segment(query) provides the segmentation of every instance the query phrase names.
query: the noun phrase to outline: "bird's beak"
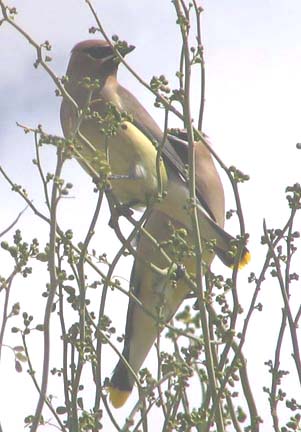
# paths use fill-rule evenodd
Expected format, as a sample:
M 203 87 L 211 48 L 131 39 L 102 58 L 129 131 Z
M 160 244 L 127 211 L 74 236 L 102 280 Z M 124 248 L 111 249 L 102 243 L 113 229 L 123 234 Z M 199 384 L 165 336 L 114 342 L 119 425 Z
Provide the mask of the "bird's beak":
M 136 48 L 134 45 L 128 45 L 119 50 L 121 55 L 124 57 L 131 52 Z

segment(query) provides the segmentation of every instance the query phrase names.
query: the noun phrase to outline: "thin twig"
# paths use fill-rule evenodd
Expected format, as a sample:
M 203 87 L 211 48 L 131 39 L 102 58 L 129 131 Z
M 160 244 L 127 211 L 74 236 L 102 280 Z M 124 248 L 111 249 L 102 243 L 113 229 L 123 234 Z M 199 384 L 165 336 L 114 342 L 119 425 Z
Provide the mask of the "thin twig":
M 63 366 L 62 371 L 64 383 L 64 391 L 65 405 L 69 416 L 70 399 L 69 394 L 69 390 L 68 367 L 68 347 L 67 334 L 64 317 L 64 310 L 63 291 L 62 282 L 59 285 L 59 316 L 62 333 L 63 357 Z M 59 261 L 59 270 L 61 263 Z
M 2 351 L 4 336 L 8 318 L 9 318 L 8 311 L 9 300 L 11 289 L 12 283 L 15 276 L 18 272 L 17 266 L 13 271 L 0 288 L 0 291 L 4 286 L 5 290 L 5 295 L 3 311 L 2 317 L 2 321 L 0 333 L 0 360 Z
M 202 281 L 202 249 L 200 237 L 200 231 L 197 212 L 196 199 L 195 168 L 195 146 L 191 115 L 190 110 L 190 86 L 191 70 L 190 53 L 188 39 L 187 28 L 189 25 L 183 18 L 182 12 L 179 0 L 175 0 L 174 3 L 181 31 L 184 51 L 185 66 L 184 89 L 184 100 L 183 104 L 184 118 L 184 125 L 187 132 L 187 136 L 189 145 L 188 149 L 189 171 L 189 191 L 191 211 L 192 230 L 195 241 L 194 245 L 195 247 L 196 285 L 196 293 L 198 298 L 201 317 L 206 363 L 209 381 L 209 385 L 213 400 L 215 400 L 217 395 L 217 383 L 214 366 L 206 309 L 204 299 L 205 299 Z M 218 404 L 215 417 L 215 421 L 219 432 L 224 432 L 224 423 L 220 404 Z M 207 430 L 209 431 L 210 427 L 210 423 L 208 423 Z
M 16 225 L 23 214 L 27 209 L 28 207 L 27 205 L 23 210 L 19 212 L 18 216 L 16 218 L 5 230 L 0 233 L 0 238 L 6 234 Z
M 103 192 L 101 189 L 99 192 L 95 210 L 83 244 L 81 250 L 77 266 L 79 281 L 80 298 L 79 313 L 79 324 L 80 338 L 81 342 L 85 343 L 86 337 L 85 333 L 86 321 L 85 315 L 86 297 L 86 289 L 84 265 L 86 261 L 86 256 L 88 247 L 91 240 L 94 234 L 96 225 L 99 215 L 102 203 L 103 197 Z M 77 412 L 77 403 L 78 391 L 82 369 L 84 364 L 83 353 L 79 351 L 78 357 L 78 361 L 75 374 L 74 379 L 72 383 L 72 399 L 73 413 L 72 420 L 74 424 L 74 431 L 76 431 L 78 427 Z
M 203 10 L 201 6 L 198 6 L 197 1 L 193 0 L 193 3 L 196 17 L 197 33 L 197 52 L 199 56 L 200 60 L 201 74 L 201 88 L 200 105 L 198 119 L 198 130 L 202 132 L 203 121 L 205 102 L 205 64 L 203 52 L 202 36 L 201 27 L 200 17 Z
M 269 249 L 269 253 L 270 253 L 274 262 L 278 280 L 282 295 L 284 304 L 285 312 L 287 315 L 290 331 L 291 338 L 293 347 L 293 356 L 295 363 L 299 382 L 301 385 L 301 366 L 299 346 L 298 342 L 298 338 L 294 324 L 294 320 L 293 319 L 288 296 L 285 286 L 285 283 L 283 279 L 279 260 L 275 252 L 275 250 L 271 241 L 269 238 L 267 230 L 265 220 L 264 222 L 264 232 Z
M 22 335 L 22 340 L 26 357 L 27 358 L 28 368 L 28 372 L 30 376 L 39 395 L 41 394 L 41 390 L 35 377 L 35 371 L 32 364 L 31 359 L 26 340 L 26 336 L 23 332 Z M 47 397 L 46 396 L 45 401 L 45 402 L 47 406 L 55 418 L 60 427 L 61 432 L 67 432 L 67 430 L 61 421 L 59 417 L 54 408 Z
M 277 396 L 277 389 L 279 384 L 279 378 L 278 373 L 280 365 L 280 357 L 282 344 L 285 330 L 287 321 L 287 315 L 284 309 L 282 311 L 282 318 L 278 335 L 275 352 L 274 358 L 274 362 L 272 368 L 272 382 L 270 395 L 269 399 L 270 403 L 271 414 L 273 421 L 273 425 L 275 432 L 280 432 L 279 424 L 279 420 L 277 410 L 279 399 Z
M 110 283 L 117 264 L 119 260 L 128 248 L 128 244 L 129 246 L 138 233 L 143 224 L 149 215 L 151 210 L 147 208 L 139 221 L 134 228 L 129 236 L 123 244 L 115 256 L 113 261 L 110 266 L 109 270 L 105 279 L 104 278 L 104 283 L 99 310 L 98 317 L 98 327 L 100 327 L 104 312 L 106 300 L 108 289 Z M 102 343 L 101 338 L 98 338 L 96 351 L 97 353 L 97 367 L 95 375 L 95 380 L 96 384 L 101 383 L 101 367 L 102 347 Z M 99 407 L 100 399 L 100 393 L 96 391 L 95 407 L 96 411 Z
M 29 34 L 22 28 L 17 24 L 15 19 L 10 18 L 7 12 L 7 7 L 2 0 L 0 0 L 0 7 L 2 11 L 3 16 L 3 20 L 5 21 L 14 28 L 29 42 L 29 44 L 35 48 L 37 57 L 37 65 L 40 64 L 47 73 L 52 79 L 63 96 L 78 110 L 78 105 L 74 100 L 66 91 L 59 78 L 55 74 L 49 66 L 46 60 L 43 60 L 43 55 L 42 46 L 35 42 Z
M 36 432 L 38 428 L 46 396 L 48 383 L 49 373 L 50 347 L 50 323 L 53 303 L 58 283 L 56 264 L 56 249 L 57 227 L 57 210 L 59 194 L 59 187 L 58 180 L 59 180 L 63 164 L 62 151 L 58 149 L 57 162 L 53 184 L 51 198 L 50 226 L 49 253 L 49 261 L 50 283 L 44 317 L 44 352 L 42 376 L 41 390 L 33 421 L 31 428 L 31 432 Z

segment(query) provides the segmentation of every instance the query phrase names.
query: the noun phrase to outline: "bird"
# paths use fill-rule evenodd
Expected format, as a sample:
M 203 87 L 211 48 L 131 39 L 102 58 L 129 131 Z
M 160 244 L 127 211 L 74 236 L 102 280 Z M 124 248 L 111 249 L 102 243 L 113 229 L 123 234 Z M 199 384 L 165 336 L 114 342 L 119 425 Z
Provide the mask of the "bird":
M 120 203 L 128 207 L 137 208 L 152 204 L 151 212 L 138 239 L 136 255 L 130 279 L 130 287 L 136 297 L 144 303 L 153 314 L 158 304 L 163 301 L 164 305 L 163 321 L 167 323 L 172 317 L 186 296 L 189 289 L 183 280 L 179 279 L 176 290 L 172 289 L 169 279 L 150 270 L 146 262 L 151 262 L 164 270 L 168 265 L 166 259 L 143 232 L 148 231 L 159 243 L 166 242 L 165 250 L 169 256 L 174 252 L 168 245 L 171 229 L 183 229 L 187 231 L 186 243 L 191 247 L 194 243 L 191 224 L 191 218 L 186 208 L 189 197 L 187 172 L 188 154 L 188 143 L 185 133 L 178 136 L 169 135 L 165 141 L 162 131 L 155 121 L 133 94 L 121 85 L 117 79 L 117 74 L 119 63 L 113 48 L 107 41 L 94 39 L 80 42 L 73 48 L 67 70 L 65 89 L 78 106 L 78 111 L 67 97 L 63 97 L 61 108 L 61 122 L 64 135 L 68 139 L 77 137 L 80 143 L 78 147 L 79 161 L 89 175 L 94 176 L 94 171 L 100 172 L 107 161 L 111 171 L 110 181 L 112 185 L 112 192 Z M 201 141 L 197 141 L 195 146 L 196 158 L 196 205 L 202 243 L 204 251 L 202 255 L 204 268 L 209 268 L 215 252 L 226 266 L 233 266 L 237 259 L 233 250 L 234 238 L 223 229 L 225 209 L 223 188 L 209 149 Z M 156 323 L 130 298 L 128 309 L 123 356 L 119 361 L 110 380 L 109 393 L 112 405 L 117 408 L 123 405 L 128 397 L 134 384 L 133 375 L 129 373 L 126 361 L 135 373 L 138 372 L 157 335 Z M 248 249 L 244 247 L 239 258 L 239 268 L 248 263 L 250 256 Z M 108 135 L 105 131 L 110 114 L 117 122 L 117 126 Z M 194 260 L 186 256 L 182 262 L 189 272 L 194 271 Z M 124 44 L 119 51 L 123 57 L 135 48 L 131 45 Z M 158 194 L 159 184 L 162 184 L 162 199 L 151 201 Z M 158 168 L 158 147 L 162 157 Z M 87 77 L 90 81 L 90 87 L 83 84 Z M 209 251 L 207 241 L 212 243 Z M 98 84 L 93 87 L 96 79 Z M 86 109 L 87 115 L 82 115 Z
M 110 400 L 115 409 L 124 405 L 132 390 L 136 379 L 133 372 L 136 376 L 158 335 L 158 310 L 160 310 L 160 323 L 168 323 L 191 290 L 186 281 L 180 278 L 175 282 L 169 277 L 169 273 L 157 273 L 150 268 L 149 263 L 153 264 L 161 270 L 168 269 L 170 265 L 164 254 L 144 233 L 146 231 L 158 242 L 173 262 L 179 261 L 190 274 L 195 274 L 195 257 L 187 254 L 194 243 L 190 214 L 184 210 L 184 204 L 189 198 L 188 188 L 183 184 L 179 186 L 176 176 L 169 176 L 167 197 L 161 203 L 155 204 L 150 216 L 140 234 L 130 280 L 130 289 L 137 301 L 130 297 L 127 315 L 123 351 L 112 375 L 109 388 Z M 223 230 L 225 219 L 225 204 L 223 187 L 218 173 L 212 159 L 210 150 L 199 140 L 195 145 L 196 192 L 199 198 L 197 204 L 199 221 L 203 247 L 202 254 L 203 268 L 206 272 L 215 256 L 211 248 L 207 249 L 205 240 L 216 239 L 216 253 L 227 266 L 234 266 L 234 260 L 233 255 L 229 254 L 224 247 L 224 243 L 230 243 L 234 239 Z M 180 140 L 170 138 L 184 163 L 188 162 L 188 144 Z M 171 235 L 177 232 L 184 234 L 177 237 L 177 242 L 182 241 L 183 257 L 174 256 L 173 248 L 170 243 Z M 239 265 L 242 268 L 250 259 L 249 251 L 244 247 Z M 172 212 L 165 209 L 174 209 Z

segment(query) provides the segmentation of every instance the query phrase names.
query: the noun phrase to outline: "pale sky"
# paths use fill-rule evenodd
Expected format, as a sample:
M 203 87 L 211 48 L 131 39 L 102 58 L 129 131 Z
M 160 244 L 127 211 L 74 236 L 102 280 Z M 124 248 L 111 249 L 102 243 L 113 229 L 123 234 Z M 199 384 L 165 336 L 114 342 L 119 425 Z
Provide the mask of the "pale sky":
M 285 199 L 285 187 L 300 181 L 301 152 L 296 149 L 296 143 L 301 141 L 300 114 L 301 88 L 301 0 L 255 0 L 251 2 L 239 0 L 203 0 L 203 28 L 206 68 L 206 98 L 204 130 L 210 137 L 215 149 L 224 162 L 237 167 L 251 176 L 251 180 L 240 188 L 247 231 L 251 236 L 249 244 L 253 259 L 247 269 L 241 272 L 242 301 L 247 309 L 252 293 L 246 281 L 250 271 L 258 273 L 266 250 L 260 245 L 263 217 L 269 227 L 282 227 L 290 214 Z M 40 123 L 49 133 L 62 134 L 59 119 L 60 100 L 54 96 L 55 85 L 43 70 L 33 68 L 35 57 L 32 47 L 6 23 L 0 27 L 1 55 L 0 62 L 1 137 L 0 162 L 15 182 L 23 185 L 39 207 L 43 209 L 43 194 L 31 161 L 34 156 L 33 138 L 16 127 L 16 121 L 34 127 Z M 161 0 L 113 0 L 107 1 L 95 0 L 95 6 L 108 35 L 117 34 L 137 48 L 126 60 L 148 83 L 153 75 L 165 74 L 175 88 L 180 38 L 171 1 Z M 52 45 L 52 67 L 59 76 L 65 73 L 70 51 L 76 42 L 93 37 L 87 31 L 95 22 L 84 0 L 49 1 L 13 0 L 9 3 L 18 9 L 16 20 L 38 42 L 49 40 Z M 261 415 L 266 418 L 268 411 L 267 397 L 261 390 L 270 380 L 263 363 L 273 355 L 273 345 L 282 306 L 279 288 L 272 279 L 264 287 L 260 300 L 264 306 L 263 312 L 253 317 L 247 348 L 250 375 L 254 382 Z M 2 383 L 0 392 L 0 416 L 4 432 L 23 430 L 23 418 L 34 411 L 37 396 L 25 372 L 21 375 L 14 372 L 13 358 L 8 349 L 3 351 L 0 367 L 1 384 L 7 377 L 5 396 Z M 61 208 L 61 220 L 64 227 L 72 226 L 78 239 L 82 239 L 92 214 L 95 200 L 90 179 L 73 160 L 65 168 L 65 177 L 74 184 L 73 199 L 63 201 Z M 22 309 L 39 316 L 36 323 L 41 322 L 43 311 L 35 309 L 35 302 L 40 302 L 46 281 L 42 266 L 28 282 L 18 278 L 12 294 L 11 303 L 23 296 Z M 0 188 L 2 199 L 0 233 L 24 206 L 22 200 L 12 193 L 6 182 L 0 176 Z M 163 114 L 153 106 L 153 98 L 124 68 L 120 68 L 119 80 L 135 94 L 163 128 Z M 47 242 L 47 228 L 28 210 L 18 225 L 27 241 L 36 236 Z M 101 244 L 100 251 L 104 252 L 109 244 L 114 244 L 114 233 L 105 226 L 96 234 L 95 243 Z M 43 151 L 43 162 L 46 170 L 53 170 L 55 150 L 50 148 Z M 112 313 L 117 320 L 118 332 L 123 332 L 126 302 Z M 128 258 L 118 268 L 126 289 L 132 261 Z M 196 116 L 200 81 L 195 77 L 192 88 L 194 116 Z M 12 265 L 0 249 L 1 262 L 0 275 L 7 275 Z M 103 374 L 110 375 L 115 358 L 110 352 Z M 134 402 L 134 398 L 118 414 L 119 420 L 126 416 Z M 225 184 L 227 195 L 227 209 L 233 206 L 230 188 Z M 301 230 L 301 219 L 298 215 L 295 229 Z M 235 233 L 238 227 L 230 223 L 226 226 Z M 170 126 L 179 125 L 178 119 L 171 118 Z M 270 418 L 262 430 L 271 430 Z M 6 343 L 10 343 L 11 334 L 7 332 Z M 288 359 L 292 349 L 288 343 Z M 300 304 L 300 297 L 296 297 L 296 304 Z M 115 249 L 107 251 L 113 256 Z M 118 319 L 122 310 L 123 320 Z

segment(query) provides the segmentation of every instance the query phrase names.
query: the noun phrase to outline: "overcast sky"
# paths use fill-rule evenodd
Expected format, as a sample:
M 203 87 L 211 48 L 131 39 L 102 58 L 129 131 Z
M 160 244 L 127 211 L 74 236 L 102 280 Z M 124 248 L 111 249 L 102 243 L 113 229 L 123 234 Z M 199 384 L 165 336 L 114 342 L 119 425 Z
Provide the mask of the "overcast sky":
M 252 235 L 249 243 L 253 258 L 252 263 L 241 275 L 243 288 L 248 290 L 246 279 L 250 271 L 259 271 L 259 265 L 266 252 L 260 244 L 263 218 L 267 220 L 268 227 L 283 226 L 289 214 L 285 198 L 285 186 L 300 181 L 301 152 L 296 149 L 296 143 L 301 140 L 300 121 L 301 80 L 301 0 L 250 0 L 205 0 L 201 3 L 205 10 L 202 19 L 206 66 L 206 100 L 204 130 L 210 137 L 216 151 L 227 164 L 236 166 L 251 177 L 251 181 L 241 187 L 247 231 Z M 54 96 L 55 85 L 41 68 L 34 69 L 35 53 L 29 43 L 5 22 L 0 28 L 1 55 L 0 60 L 0 95 L 1 107 L 0 128 L 1 132 L 0 163 L 17 183 L 24 185 L 37 204 L 43 209 L 43 195 L 30 159 L 34 157 L 33 139 L 16 127 L 16 121 L 34 127 L 41 123 L 49 133 L 60 134 L 59 111 L 60 100 Z M 160 0 L 94 0 L 100 19 L 109 35 L 117 34 L 137 48 L 127 59 L 133 68 L 148 82 L 153 75 L 165 74 L 172 86 L 176 86 L 175 72 L 177 68 L 180 38 L 173 7 L 170 1 Z M 88 28 L 96 24 L 84 0 L 45 1 L 13 0 L 9 3 L 18 9 L 16 20 L 38 42 L 49 40 L 52 45 L 52 67 L 59 76 L 64 75 L 72 46 L 79 41 L 90 38 Z M 11 353 L 3 352 L 0 379 L 9 376 L 8 393 L 4 399 L 0 391 L 0 406 L 4 432 L 22 430 L 24 415 L 32 412 L 35 406 L 35 399 L 25 400 L 21 388 L 33 395 L 32 387 L 23 387 L 26 377 L 15 376 Z M 260 296 L 265 308 L 251 329 L 254 345 L 249 347 L 250 351 L 255 348 L 256 354 L 249 363 L 252 376 L 256 377 L 256 371 L 266 372 L 263 363 L 270 355 L 268 342 L 275 331 L 274 325 L 280 317 L 280 295 L 271 282 Z M 73 160 L 66 165 L 65 176 L 74 183 L 74 198 L 62 204 L 62 225 L 69 219 L 80 240 L 87 226 L 82 222 L 90 219 L 95 201 L 91 182 Z M 6 182 L 0 177 L 1 208 L 0 233 L 24 206 L 23 202 L 11 192 Z M 121 82 L 137 96 L 162 126 L 162 113 L 153 106 L 153 97 L 122 67 L 119 76 Z M 28 240 L 37 234 L 47 242 L 47 228 L 27 210 L 20 223 Z M 27 288 L 23 308 L 29 312 L 44 288 L 36 275 Z M 46 170 L 53 170 L 55 149 L 44 149 L 42 158 Z M 196 117 L 200 84 L 196 76 L 192 88 L 194 117 Z M 105 246 L 114 241 L 114 234 L 106 227 L 97 237 Z M 131 264 L 128 258 L 120 268 L 126 286 Z M 261 389 L 264 384 L 259 380 L 256 388 L 259 401 L 267 400 Z M 20 278 L 11 301 L 19 297 L 24 285 Z M 226 185 L 228 209 L 233 204 L 230 188 Z M 16 399 L 24 409 L 14 409 L 13 418 L 9 418 Z M 8 274 L 5 266 L 11 264 L 3 258 L 4 268 L 0 268 L 0 274 Z M 179 125 L 178 119 L 171 118 L 170 126 Z M 105 371 L 109 376 L 111 368 L 111 359 Z M 118 415 L 127 415 L 130 405 Z M 300 215 L 295 229 L 301 230 Z M 245 299 L 246 305 L 252 293 L 248 292 Z M 5 362 L 12 365 L 3 370 Z M 120 322 L 120 333 L 125 324 Z

